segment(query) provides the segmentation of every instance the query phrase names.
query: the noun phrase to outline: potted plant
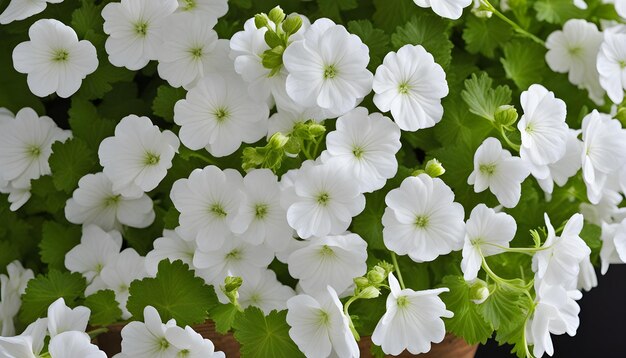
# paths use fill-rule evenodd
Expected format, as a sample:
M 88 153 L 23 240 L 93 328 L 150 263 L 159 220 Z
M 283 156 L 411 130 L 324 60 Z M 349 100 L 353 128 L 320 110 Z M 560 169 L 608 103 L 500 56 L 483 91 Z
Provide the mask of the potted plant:
M 547 1 L 396 0 L 350 1 L 150 0 L 35 2 L 10 1 L 0 4 L 0 63 L 4 69 L 0 84 L 0 204 L 1 326 L 0 357 L 162 357 L 191 356 L 298 357 L 414 355 L 473 357 L 478 344 L 494 339 L 520 358 L 554 353 L 550 334 L 574 334 L 579 324 L 577 299 L 597 284 L 595 267 L 626 261 L 626 216 L 621 206 L 626 187 L 626 139 L 621 54 L 626 46 L 621 7 L 596 0 L 554 3 Z

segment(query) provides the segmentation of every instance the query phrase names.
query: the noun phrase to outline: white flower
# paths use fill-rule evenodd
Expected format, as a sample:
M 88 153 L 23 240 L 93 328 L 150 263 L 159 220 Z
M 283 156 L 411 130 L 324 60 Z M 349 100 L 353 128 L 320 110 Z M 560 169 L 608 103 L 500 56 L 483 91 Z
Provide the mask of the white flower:
M 229 40 L 219 40 L 216 32 L 212 30 L 212 24 L 207 22 L 207 18 L 193 16 L 188 12 L 171 15 L 163 26 L 162 34 L 164 43 L 158 48 L 158 72 L 160 77 L 168 81 L 171 86 L 176 87 L 193 88 L 199 79 L 210 73 L 217 73 L 229 71 L 233 71 L 232 61 L 228 58 L 229 52 Z
M 349 321 L 343 312 L 342 305 L 338 298 L 336 293 L 330 286 L 320 292 L 317 298 L 307 295 L 299 295 L 292 298 L 287 301 L 288 310 L 286 319 L 290 327 L 289 334 L 300 350 L 309 358 L 339 357 L 352 358 L 359 357 L 359 348 L 349 328 Z
M 378 113 L 368 114 L 368 110 L 363 107 L 359 107 L 336 119 L 336 130 L 328 134 L 326 138 L 327 150 L 322 153 L 321 157 L 323 163 L 333 162 L 336 166 L 346 168 L 356 181 L 360 192 L 371 192 L 382 188 L 388 179 L 396 175 L 398 166 L 396 154 L 401 147 L 400 138 L 400 129 L 390 119 Z
M 474 192 L 479 193 L 489 188 L 503 206 L 509 208 L 515 207 L 519 201 L 521 196 L 521 184 L 529 174 L 529 169 L 522 159 L 512 156 L 508 150 L 504 150 L 499 140 L 489 136 L 481 145 L 477 150 L 474 156 L 474 169 L 468 178 L 468 184 L 474 185 Z
M 449 318 L 453 317 L 453 312 L 447 310 L 444 303 L 438 295 L 449 290 L 448 288 L 442 288 L 429 290 L 415 291 L 408 289 L 401 289 L 397 280 L 393 274 L 389 274 L 389 285 L 391 290 L 386 302 L 386 311 L 378 323 L 372 335 L 372 343 L 381 346 L 385 354 L 398 355 L 406 349 L 412 354 L 416 355 L 430 351 L 431 343 L 440 343 L 446 335 L 445 325 L 441 317 Z
M 526 326 L 526 335 L 528 343 L 533 345 L 533 354 L 537 357 L 543 356 L 544 352 L 551 356 L 554 352 L 553 346 L 550 333 L 559 335 L 567 332 L 570 336 L 574 336 L 579 325 L 579 320 L 578 315 L 581 309 L 575 301 L 582 297 L 581 291 L 573 290 L 569 291 L 558 285 L 553 286 L 542 284 L 537 291 L 537 301 L 533 316 L 528 322 Z
M 13 51 L 13 61 L 15 69 L 21 73 L 28 74 L 27 79 L 28 85 L 32 93 L 40 97 L 44 97 L 56 92 L 60 97 L 66 98 L 78 91 L 84 78 L 95 71 L 98 66 L 98 61 L 95 47 L 87 40 L 79 41 L 74 29 L 54 19 L 42 19 L 34 23 L 29 29 L 29 41 L 18 44 Z
M 289 275 L 300 280 L 299 283 L 305 293 L 313 294 L 324 290 L 326 286 L 332 287 L 339 295 L 352 286 L 354 277 L 359 277 L 365 274 L 367 270 L 367 243 L 357 234 L 348 233 L 343 235 L 309 239 L 304 247 L 294 251 L 288 258 Z
M 174 12 L 178 6 L 178 2 L 174 0 L 121 0 L 121 2 L 108 3 L 103 9 L 101 15 L 104 19 L 103 31 L 109 35 L 105 44 L 106 51 L 112 64 L 118 67 L 125 67 L 131 70 L 138 70 L 147 65 L 150 60 L 156 60 L 158 56 L 158 51 L 162 41 L 161 27 L 165 18 Z
M 64 0 L 11 0 L 9 4 L 0 15 L 0 24 L 5 25 L 18 20 L 22 20 L 42 12 L 47 7 L 47 3 L 60 3 Z
M 522 159 L 536 165 L 542 165 L 554 163 L 565 154 L 568 127 L 565 122 L 566 114 L 566 106 L 564 101 L 555 97 L 553 92 L 538 84 L 534 84 L 521 94 L 520 100 L 524 113 L 518 123 L 517 127 L 521 134 L 521 145 L 520 152 Z
M 13 182 L 9 182 L 4 186 L 0 186 L 0 193 L 8 194 L 8 200 L 10 204 L 11 202 L 10 209 L 12 211 L 16 211 L 24 205 L 30 199 L 31 195 L 30 191 L 31 187 L 30 183 L 29 183 L 23 187 L 17 187 Z
M 318 165 L 304 166 L 298 171 L 294 186 L 285 193 L 283 199 L 283 204 L 287 209 L 287 219 L 291 227 L 295 229 L 300 237 L 305 239 L 313 236 L 322 237 L 331 234 L 339 234 L 345 231 L 351 223 L 352 218 L 360 213 L 365 208 L 365 199 L 356 186 L 351 183 L 351 176 L 342 168 L 332 163 Z
M 155 240 L 153 244 L 154 249 L 149 252 L 145 259 L 147 273 L 153 277 L 157 274 L 159 263 L 163 260 L 168 259 L 173 262 L 173 261 L 180 260 L 191 267 L 193 262 L 193 257 L 197 248 L 195 240 L 184 240 L 175 230 L 163 230 L 163 236 Z
M 14 119 L 4 122 L 0 131 L 0 176 L 6 181 L 10 181 L 13 187 L 23 188 L 30 187 L 30 179 L 37 179 L 41 176 L 52 174 L 47 161 L 52 153 L 52 144 L 57 141 L 65 141 L 71 136 L 70 132 L 60 129 L 51 118 L 45 116 L 39 117 L 32 108 L 24 108 L 19 111 Z
M 442 17 L 455 20 L 461 17 L 463 9 L 471 4 L 473 0 L 414 0 L 415 4 L 423 8 L 431 7 L 434 12 L 438 15 Z
M 176 13 L 184 13 L 191 14 L 198 18 L 202 19 L 208 23 L 215 24 L 219 18 L 225 15 L 228 11 L 228 0 L 178 0 L 179 5 Z
M 445 73 L 440 65 L 435 62 L 433 56 L 420 45 L 406 45 L 399 49 L 397 53 L 393 52 L 388 53 L 383 60 L 383 64 L 378 67 L 374 78 L 373 87 L 375 93 L 374 102 L 379 109 L 384 112 L 390 111 L 395 121 L 402 130 L 411 131 L 432 127 L 442 119 L 443 113 L 442 98 L 448 95 L 448 88 Z
M 601 272 L 604 276 L 608 270 L 610 264 L 619 264 L 626 263 L 626 219 L 618 223 L 612 224 L 602 223 L 602 233 L 601 235 L 602 245 L 600 253 L 601 263 Z
M 168 358 L 175 357 L 178 352 L 176 348 L 166 339 L 166 329 L 176 326 L 175 320 L 171 320 L 165 324 L 163 324 L 158 312 L 153 306 L 146 306 L 143 312 L 144 322 L 140 322 L 136 321 L 128 323 L 121 331 L 122 339 L 121 346 L 123 355 L 127 357 L 138 358 Z
M 552 193 L 555 183 L 559 186 L 564 186 L 571 177 L 575 175 L 581 168 L 582 164 L 580 154 L 583 149 L 583 143 L 577 138 L 580 131 L 569 129 L 566 141 L 566 146 L 565 155 L 560 159 L 554 163 L 547 165 L 548 175 L 543 179 L 537 179 L 537 182 L 546 193 Z
M 47 334 L 47 318 L 41 318 L 30 324 L 21 335 L 14 337 L 6 337 L 0 336 L 0 354 L 2 354 L 2 358 L 40 358 L 40 354 L 44 346 L 44 340 Z
M 85 332 L 91 312 L 90 308 L 79 306 L 73 309 L 66 306 L 64 298 L 59 298 L 49 306 L 47 311 L 48 325 L 48 331 L 51 338 L 53 338 L 57 335 L 65 332 L 76 331 Z
M 65 208 L 65 214 L 68 221 L 75 224 L 94 224 L 99 226 L 104 230 L 121 229 L 122 225 L 138 228 L 145 228 L 153 222 L 155 217 L 152 200 L 145 194 L 138 198 L 127 198 L 113 191 L 112 184 L 105 174 L 101 172 L 99 173 L 85 175 L 79 180 L 78 187 L 73 193 L 72 198 L 68 199 Z
M 426 174 L 421 174 L 416 177 L 411 176 L 403 180 L 399 188 L 391 190 L 385 197 L 386 208 L 382 219 L 384 244 L 390 250 L 400 255 L 408 254 L 413 261 L 420 262 L 432 261 L 440 255 L 444 255 L 462 249 L 465 232 L 464 217 L 464 210 L 462 206 L 454 201 L 454 192 L 439 178 L 432 178 Z
M 264 245 L 251 245 L 243 241 L 235 235 L 226 239 L 224 243 L 220 247 L 210 251 L 205 251 L 200 248 L 194 255 L 193 262 L 197 275 L 201 277 L 208 283 L 217 287 L 224 284 L 224 279 L 228 276 L 238 276 L 242 278 L 244 282 L 248 280 L 253 281 L 257 281 L 262 273 L 272 261 L 274 257 L 273 251 Z
M 599 74 L 596 68 L 596 58 L 603 40 L 603 36 L 595 24 L 586 21 L 582 19 L 569 19 L 563 26 L 562 31 L 556 31 L 550 34 L 546 41 L 546 46 L 548 50 L 545 57 L 546 62 L 553 71 L 560 73 L 568 73 L 568 78 L 571 83 L 586 88 L 591 92 L 593 88 L 599 86 Z M 604 97 L 602 93 L 599 97 Z
M 251 244 L 256 245 L 264 243 L 275 250 L 282 250 L 288 245 L 288 241 L 292 239 L 293 230 L 289 225 L 286 218 L 286 210 L 281 207 L 280 200 L 281 193 L 277 176 L 268 169 L 257 169 L 247 173 L 243 181 L 243 190 L 244 196 L 237 215 L 231 226 L 234 233 L 239 234 L 241 239 Z
M 100 278 L 100 273 L 105 266 L 112 261 L 119 255 L 123 241 L 120 233 L 114 230 L 107 232 L 95 225 L 85 225 L 83 227 L 81 240 L 80 244 L 71 249 L 65 256 L 65 267 L 72 272 L 79 272 L 84 276 L 88 283 L 87 292 L 95 292 L 102 288 L 103 284 Z
M 158 126 L 154 125 L 149 117 L 139 117 L 135 115 L 130 115 L 123 118 L 116 127 L 115 136 L 106 138 L 100 143 L 98 154 L 104 173 L 112 183 L 112 190 L 128 197 L 140 197 L 143 193 L 153 190 L 167 174 L 167 170 L 172 167 L 172 160 L 180 145 L 178 138 L 175 134 L 167 130 L 161 132 Z
M 283 55 L 284 64 L 289 73 L 286 82 L 287 92 L 292 99 L 301 106 L 308 107 L 316 105 L 336 113 L 342 114 L 356 107 L 357 103 L 371 91 L 373 75 L 366 68 L 369 61 L 369 49 L 358 36 L 349 33 L 344 27 L 326 19 L 319 19 L 304 33 L 304 39 L 293 43 L 288 46 Z
M 22 305 L 21 297 L 25 292 L 28 283 L 34 276 L 33 270 L 25 269 L 20 262 L 16 260 L 9 264 L 6 268 L 7 274 L 0 274 L 0 320 L 2 325 L 0 327 L 0 336 L 13 336 L 15 333 L 14 318 L 18 313 Z M 0 349 L 1 351 L 1 342 Z
M 592 112 L 583 118 L 582 127 L 582 138 L 584 144 L 582 154 L 582 160 L 583 178 L 586 184 L 589 201 L 593 204 L 597 204 L 600 200 L 609 175 L 617 172 L 626 162 L 626 132 L 621 126 L 620 122 L 612 118 L 608 115 L 598 113 L 595 109 Z
M 223 171 L 217 167 L 212 165 L 201 169 L 195 169 L 188 178 L 179 179 L 173 185 L 170 196 L 176 208 L 180 213 L 179 221 L 181 226 L 176 230 L 185 238 L 194 238 L 200 249 L 206 250 L 217 249 L 221 247 L 225 239 L 231 235 L 231 229 L 243 198 L 241 174 L 231 168 Z
M 583 226 L 583 216 L 580 214 L 574 214 L 567 222 L 560 236 L 556 236 L 554 229 L 547 214 L 544 214 L 548 234 L 547 238 L 542 247 L 543 250 L 536 252 L 533 257 L 532 264 L 532 268 L 536 275 L 535 281 L 551 285 L 576 286 L 581 263 L 584 259 L 589 257 L 591 250 L 579 236 Z
M 626 54 L 623 50 L 626 45 L 626 27 L 622 26 L 604 30 L 604 39 L 601 45 L 597 58 L 596 66 L 600 76 L 600 85 L 606 90 L 607 94 L 612 101 L 617 104 L 621 103 L 624 97 L 624 90 L 626 87 L 626 71 L 625 73 Z
M 295 292 L 291 287 L 284 285 L 277 280 L 276 275 L 273 271 L 268 269 L 261 273 L 257 280 L 245 280 L 238 291 L 239 295 L 238 301 L 243 308 L 254 306 L 259 307 L 267 315 L 273 310 L 281 311 L 287 308 L 286 303 L 291 297 L 295 296 Z
M 91 339 L 89 335 L 83 332 L 72 331 L 62 333 L 56 336 L 52 337 L 48 348 L 51 358 L 107 358 L 107 355 L 95 345 L 91 343 Z
M 222 351 L 215 352 L 215 347 L 209 339 L 204 339 L 201 335 L 194 331 L 191 327 L 187 326 L 184 329 L 174 325 L 166 328 L 165 337 L 167 341 L 175 347 L 178 352 L 176 357 L 195 358 L 222 358 L 226 357 Z
M 130 284 L 135 280 L 140 280 L 147 276 L 145 268 L 145 258 L 140 256 L 133 248 L 126 248 L 102 269 L 100 276 L 107 289 L 113 290 L 117 301 L 122 312 L 122 319 L 129 319 L 131 315 L 126 306 L 129 296 L 129 292 Z
M 506 251 L 502 247 L 508 248 L 510 241 L 514 238 L 517 227 L 515 219 L 511 216 L 502 212 L 497 212 L 483 204 L 479 204 L 471 212 L 470 217 L 466 223 L 466 231 L 465 242 L 462 253 L 463 258 L 461 263 L 461 267 L 466 281 L 470 281 L 476 278 L 484 257 L 498 254 Z
M 269 117 L 269 109 L 264 102 L 255 102 L 247 94 L 244 83 L 236 74 L 223 74 L 207 74 L 195 87 L 188 92 L 186 98 L 177 102 L 174 108 L 174 121 L 181 126 L 179 136 L 183 144 L 193 150 L 204 148 L 214 156 L 219 157 L 231 154 L 239 148 L 242 142 L 253 143 L 265 136 L 267 132 L 267 121 Z
M 585 291 L 589 291 L 598 285 L 597 275 L 594 267 L 589 257 L 587 257 L 581 262 L 580 267 L 578 278 L 575 287 L 580 290 L 580 289 L 584 289 Z
M 605 222 L 609 224 L 619 222 L 626 218 L 626 208 L 619 207 L 623 199 L 622 195 L 619 192 L 605 189 L 602 194 L 602 197 L 598 203 L 599 204 L 581 203 L 578 211 L 584 216 L 585 220 L 598 226 L 602 226 Z

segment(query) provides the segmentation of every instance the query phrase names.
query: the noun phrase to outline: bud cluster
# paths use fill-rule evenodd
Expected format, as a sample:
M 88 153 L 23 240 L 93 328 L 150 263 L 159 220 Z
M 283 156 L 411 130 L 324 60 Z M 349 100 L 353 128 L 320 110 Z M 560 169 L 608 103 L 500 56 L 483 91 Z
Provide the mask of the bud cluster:
M 258 29 L 266 28 L 265 41 L 270 49 L 266 50 L 262 55 L 262 63 L 264 67 L 271 70 L 270 77 L 276 74 L 282 69 L 283 63 L 283 54 L 289 43 L 290 36 L 296 33 L 302 27 L 302 19 L 296 14 L 292 14 L 287 17 L 279 5 L 271 10 L 268 14 L 261 13 L 254 16 L 255 24 Z

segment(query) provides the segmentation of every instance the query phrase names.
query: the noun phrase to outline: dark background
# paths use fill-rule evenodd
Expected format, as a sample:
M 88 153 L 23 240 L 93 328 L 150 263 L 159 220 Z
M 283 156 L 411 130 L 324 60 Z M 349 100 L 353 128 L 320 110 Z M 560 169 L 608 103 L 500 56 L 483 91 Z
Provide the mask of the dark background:
M 602 276 L 598 272 L 598 286 L 589 292 L 583 292 L 583 298 L 577 302 L 581 305 L 580 324 L 576 336 L 571 337 L 566 334 L 558 336 L 552 335 L 555 351 L 553 357 L 563 358 L 567 357 L 614 358 L 626 358 L 626 265 L 611 265 L 606 275 Z M 511 346 L 504 346 L 498 347 L 497 342 L 491 340 L 484 346 L 480 346 L 475 358 L 512 357 L 510 353 Z

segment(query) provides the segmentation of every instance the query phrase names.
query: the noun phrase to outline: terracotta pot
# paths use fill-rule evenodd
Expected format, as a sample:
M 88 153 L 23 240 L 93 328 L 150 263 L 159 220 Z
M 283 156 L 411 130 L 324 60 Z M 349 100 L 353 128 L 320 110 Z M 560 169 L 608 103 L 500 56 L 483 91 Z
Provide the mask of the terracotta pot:
M 426 358 L 473 358 L 477 349 L 477 345 L 472 346 L 468 345 L 465 341 L 451 334 L 447 334 L 441 343 L 433 345 L 431 351 L 425 354 L 418 355 L 419 357 Z M 233 334 L 222 335 L 216 332 L 214 323 L 208 320 L 207 323 L 193 327 L 196 332 L 209 339 L 214 343 L 216 350 L 223 351 L 227 358 L 240 358 L 239 348 L 239 344 L 234 338 Z M 120 352 L 121 348 L 121 331 L 125 324 L 115 324 L 108 327 L 109 331 L 98 336 L 97 341 L 98 346 L 110 357 Z M 372 356 L 370 352 L 371 338 L 367 336 L 360 339 L 359 344 L 362 358 L 371 358 Z M 398 357 L 411 357 L 414 356 L 405 351 Z

